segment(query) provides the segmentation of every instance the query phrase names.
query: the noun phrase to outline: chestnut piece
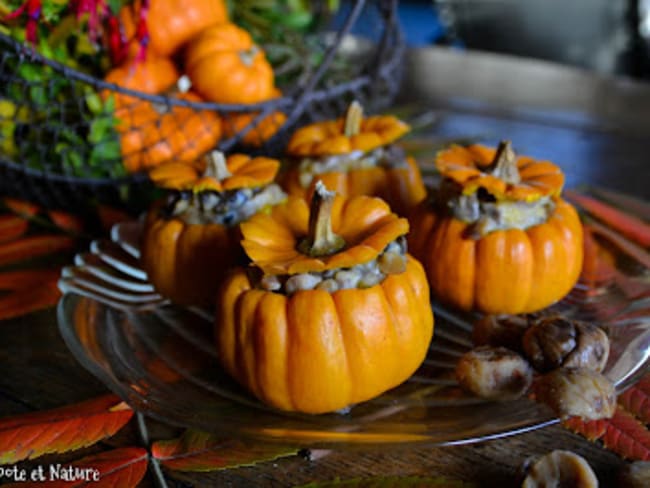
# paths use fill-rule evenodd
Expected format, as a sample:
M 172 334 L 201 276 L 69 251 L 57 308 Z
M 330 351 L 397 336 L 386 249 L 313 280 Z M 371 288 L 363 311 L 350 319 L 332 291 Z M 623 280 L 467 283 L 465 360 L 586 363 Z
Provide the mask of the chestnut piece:
M 583 322 L 557 317 L 544 317 L 535 321 L 524 334 L 523 341 L 524 352 L 534 368 L 541 372 L 547 372 L 560 367 L 579 368 L 585 368 L 601 373 L 606 364 L 610 349 L 609 340 L 605 332 L 596 326 Z
M 570 451 L 562 450 L 556 450 L 543 456 L 528 468 L 526 477 L 521 488 L 546 488 L 550 487 L 559 488 L 598 488 L 598 481 L 592 469 L 585 459 L 578 455 Z
M 486 315 L 474 323 L 472 334 L 472 341 L 475 346 L 489 345 L 496 347 L 502 346 L 517 352 L 522 352 L 522 339 L 525 332 L 529 325 L 529 321 L 528 317 L 520 315 Z
M 562 420 L 575 415 L 585 420 L 595 420 L 613 417 L 616 407 L 616 394 L 614 386 L 609 380 L 599 373 L 585 368 L 559 368 L 539 378 L 534 386 L 535 395 L 537 400 L 548 405 Z
M 462 388 L 467 391 L 483 398 L 497 400 L 508 400 L 522 396 L 531 385 L 533 370 L 526 360 L 515 352 L 502 347 L 481 346 L 465 353 L 459 360 L 456 367 L 456 378 Z
M 645 488 L 650 487 L 650 461 L 636 461 L 625 466 L 620 473 L 617 485 L 620 488 Z

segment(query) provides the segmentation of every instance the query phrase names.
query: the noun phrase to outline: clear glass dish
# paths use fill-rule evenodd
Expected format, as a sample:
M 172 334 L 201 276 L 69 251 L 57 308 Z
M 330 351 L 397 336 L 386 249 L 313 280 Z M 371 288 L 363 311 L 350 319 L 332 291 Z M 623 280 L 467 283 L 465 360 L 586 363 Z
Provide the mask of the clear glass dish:
M 110 240 L 92 242 L 90 253 L 78 255 L 74 267 L 65 269 L 59 284 L 64 293 L 58 308 L 59 327 L 64 340 L 80 363 L 132 406 L 147 415 L 175 425 L 231 436 L 242 436 L 309 447 L 356 446 L 420 443 L 440 445 L 470 443 L 524 432 L 558 422 L 549 409 L 526 398 L 505 402 L 489 402 L 464 394 L 457 386 L 453 373 L 457 358 L 471 347 L 471 324 L 475 317 L 452 312 L 434 304 L 436 320 L 435 333 L 427 358 L 415 374 L 402 385 L 376 398 L 337 413 L 314 415 L 280 412 L 260 403 L 226 375 L 219 364 L 213 341 L 211 315 L 204 310 L 181 308 L 170 304 L 157 294 L 138 265 L 138 236 L 141 224 L 134 222 L 115 226 Z M 621 255 L 616 260 L 616 272 L 605 281 L 588 287 L 581 283 L 561 302 L 544 311 L 597 322 L 608 332 L 611 342 L 611 352 L 605 374 L 622 390 L 633 382 L 648 365 L 650 353 L 650 275 L 646 259 L 630 253 L 624 238 L 609 228 L 602 235 L 609 235 L 612 246 Z

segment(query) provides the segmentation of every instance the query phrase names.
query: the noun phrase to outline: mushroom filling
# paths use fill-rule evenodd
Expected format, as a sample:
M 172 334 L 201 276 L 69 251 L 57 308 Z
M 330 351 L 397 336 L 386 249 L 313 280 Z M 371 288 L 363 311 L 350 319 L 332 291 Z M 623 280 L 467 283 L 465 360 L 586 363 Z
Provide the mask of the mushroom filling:
M 380 147 L 368 152 L 364 152 L 359 150 L 344 154 L 338 155 L 325 156 L 320 158 L 302 158 L 298 164 L 299 178 L 300 185 L 305 188 L 309 186 L 316 175 L 325 173 L 338 172 L 346 173 L 352 170 L 366 169 L 373 167 L 380 167 L 393 169 L 407 166 L 405 151 L 401 147 L 394 145 L 388 145 L 390 146 Z
M 462 194 L 461 189 L 455 183 L 443 182 L 435 199 L 445 204 L 453 217 L 469 224 L 473 224 L 472 233 L 479 237 L 483 236 L 493 231 L 500 230 L 517 229 L 524 230 L 543 223 L 547 221 L 554 211 L 556 205 L 551 196 L 543 196 L 532 202 L 505 200 L 499 201 L 485 189 L 480 187 L 478 191 L 468 195 Z
M 273 183 L 262 187 L 254 188 L 245 188 L 221 192 L 211 191 L 203 191 L 195 193 L 191 191 L 185 191 L 175 192 L 170 195 L 165 209 L 168 216 L 181 219 L 188 224 L 219 224 L 229 226 L 234 226 L 248 219 L 265 207 L 276 205 L 286 198 L 286 195 L 277 184 Z
M 374 260 L 348 268 L 341 268 L 317 272 L 304 273 L 293 275 L 269 275 L 261 277 L 257 286 L 262 289 L 290 295 L 298 291 L 318 289 L 327 291 L 331 293 L 345 289 L 368 288 L 380 284 L 389 274 L 398 274 L 406 270 L 406 241 L 404 237 L 400 237 L 387 245 L 381 254 Z

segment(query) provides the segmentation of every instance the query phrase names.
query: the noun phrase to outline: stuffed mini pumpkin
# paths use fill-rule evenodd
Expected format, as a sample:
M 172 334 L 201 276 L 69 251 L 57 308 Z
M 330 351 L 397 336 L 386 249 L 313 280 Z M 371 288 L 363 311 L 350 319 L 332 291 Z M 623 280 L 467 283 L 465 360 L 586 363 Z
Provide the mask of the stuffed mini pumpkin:
M 226 161 L 222 154 L 215 151 L 200 165 L 171 163 L 159 166 L 150 172 L 150 178 L 159 186 L 171 191 L 166 202 L 155 206 L 147 215 L 141 248 L 143 268 L 159 293 L 182 305 L 200 305 L 213 307 L 217 289 L 227 269 L 245 259 L 239 243 L 240 237 L 239 224 L 259 212 L 284 200 L 286 196 L 273 181 L 279 166 L 279 161 L 262 157 L 252 158 L 242 154 L 231 155 Z
M 270 214 L 258 214 L 242 225 L 242 245 L 252 262 L 250 269 L 237 268 L 226 280 L 219 293 L 215 327 L 219 357 L 225 369 L 259 399 L 279 409 L 312 413 L 330 412 L 370 399 L 403 382 L 416 370 L 425 357 L 433 331 L 433 315 L 429 300 L 429 289 L 422 266 L 406 253 L 404 237 L 408 230 L 408 222 L 394 214 L 383 200 L 365 196 L 346 198 L 327 191 L 321 183 L 316 188 L 310 204 L 298 197 L 290 197 L 287 202 L 274 208 Z
M 287 146 L 287 154 L 290 160 L 290 166 L 284 178 L 284 186 L 289 194 L 310 199 L 317 180 L 322 181 L 327 187 L 344 196 L 366 195 L 379 197 L 387 201 L 397 213 L 403 215 L 426 196 L 425 190 L 417 163 L 392 143 L 409 131 L 410 127 L 395 117 L 386 115 L 364 117 L 361 105 L 354 101 L 348 109 L 345 118 L 317 123 L 300 128 L 293 135 Z
M 433 196 L 419 205 L 409 219 L 413 228 L 408 240 L 411 251 L 424 265 L 435 297 L 460 309 L 509 314 L 529 313 L 545 308 L 565 296 L 577 282 L 582 266 L 582 227 L 576 210 L 560 197 L 564 181 L 563 172 L 552 163 L 514 154 L 509 141 L 503 141 L 497 150 L 480 145 L 454 146 L 439 153 L 435 162 L 443 181 Z

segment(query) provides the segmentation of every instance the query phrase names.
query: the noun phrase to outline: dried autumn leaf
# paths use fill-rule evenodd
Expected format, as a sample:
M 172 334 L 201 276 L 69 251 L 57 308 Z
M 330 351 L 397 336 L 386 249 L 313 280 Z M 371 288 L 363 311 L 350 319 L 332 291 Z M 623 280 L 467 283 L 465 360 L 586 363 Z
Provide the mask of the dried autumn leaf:
M 58 465 L 54 464 L 46 467 L 44 471 L 45 481 L 12 484 L 7 486 L 11 488 L 69 488 L 82 487 L 105 488 L 135 488 L 145 475 L 148 465 L 148 455 L 145 449 L 133 447 L 116 449 L 85 457 L 66 465 Z M 69 471 L 71 476 L 76 474 L 76 481 L 67 481 L 63 478 Z M 94 481 L 95 474 L 100 480 Z
M 80 218 L 72 214 L 56 210 L 48 210 L 47 213 L 51 221 L 59 228 L 73 234 L 80 234 L 83 230 L 84 227 L 83 222 Z
M 133 219 L 130 215 L 123 211 L 109 206 L 103 205 L 98 205 L 97 210 L 98 215 L 101 226 L 105 231 L 109 231 L 114 225 L 119 223 L 128 221 Z
M 130 420 L 134 412 L 114 395 L 106 395 L 101 397 L 55 409 L 26 414 L 0 419 L 0 464 L 14 463 L 26 459 L 32 459 L 47 453 L 59 453 L 86 447 L 113 435 Z
M 568 429 L 583 436 L 588 440 L 593 441 L 599 440 L 606 432 L 608 420 L 602 419 L 587 421 L 582 420 L 580 417 L 570 417 L 562 422 L 563 426 Z
M 75 242 L 71 237 L 58 235 L 38 235 L 24 238 L 0 245 L 0 266 L 55 253 L 62 251 L 67 251 L 74 248 Z
M 22 288 L 0 297 L 0 320 L 5 320 L 21 316 L 56 305 L 61 295 L 56 279 L 48 281 L 41 282 L 36 286 L 31 286 Z
M 610 227 L 617 230 L 629 238 L 635 241 L 643 247 L 650 247 L 650 225 L 646 223 L 642 220 L 619 210 L 592 197 L 569 190 L 564 194 L 569 199 L 606 224 Z
M 583 266 L 581 274 L 581 281 L 593 288 L 597 287 L 605 283 L 614 279 L 616 274 L 616 269 L 613 256 L 598 243 L 590 229 L 586 226 L 582 227 L 584 231 L 583 248 L 584 246 Z
M 2 215 L 0 218 L 0 244 L 3 243 L 12 241 L 24 235 L 29 227 L 29 222 L 21 217 L 13 215 Z
M 631 414 L 620 406 L 608 423 L 605 434 L 602 438 L 604 446 L 609 449 L 628 459 L 646 461 L 650 460 L 650 431 Z
M 644 378 L 634 386 L 629 388 L 618 397 L 618 403 L 626 409 L 626 410 L 634 415 L 645 424 L 650 424 L 650 380 Z
M 199 471 L 203 472 L 252 465 L 261 462 L 297 454 L 299 449 L 274 445 L 265 445 L 254 443 L 248 443 L 238 440 L 219 438 L 207 433 L 188 429 L 179 439 L 155 442 L 152 446 L 151 451 L 152 456 L 166 467 L 170 469 L 182 471 Z
M 472 483 L 441 477 L 402 477 L 390 476 L 386 477 L 359 478 L 343 480 L 337 479 L 331 481 L 317 482 L 313 482 L 296 488 L 392 488 L 470 488 L 478 486 Z

